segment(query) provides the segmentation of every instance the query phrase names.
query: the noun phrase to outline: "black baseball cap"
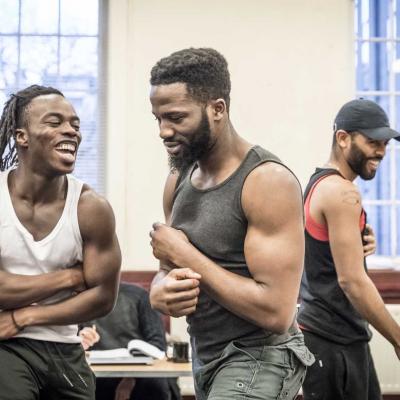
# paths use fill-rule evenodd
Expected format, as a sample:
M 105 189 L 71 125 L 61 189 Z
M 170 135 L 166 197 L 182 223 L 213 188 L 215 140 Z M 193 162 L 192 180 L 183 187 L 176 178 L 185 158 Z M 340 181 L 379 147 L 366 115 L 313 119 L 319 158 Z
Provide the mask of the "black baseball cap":
M 336 116 L 334 123 L 334 132 L 340 130 L 344 130 L 348 132 L 356 131 L 373 140 L 388 140 L 393 138 L 400 141 L 400 133 L 390 128 L 388 117 L 383 109 L 375 102 L 362 98 L 360 99 L 352 100 L 343 105 Z

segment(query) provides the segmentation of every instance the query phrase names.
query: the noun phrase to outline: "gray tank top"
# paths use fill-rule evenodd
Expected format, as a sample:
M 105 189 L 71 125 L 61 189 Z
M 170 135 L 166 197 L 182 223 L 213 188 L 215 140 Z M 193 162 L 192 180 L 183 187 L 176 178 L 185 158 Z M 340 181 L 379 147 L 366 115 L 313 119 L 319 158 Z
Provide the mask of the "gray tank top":
M 266 162 L 273 162 L 281 164 L 280 160 L 271 153 L 258 146 L 254 146 L 249 151 L 239 167 L 231 176 L 221 183 L 209 189 L 201 190 L 194 187 L 191 182 L 191 177 L 197 165 L 191 167 L 181 173 L 175 189 L 171 222 L 172 226 L 185 232 L 191 243 L 205 255 L 220 266 L 232 272 L 246 277 L 250 277 L 244 254 L 244 243 L 247 230 L 247 221 L 241 203 L 242 188 L 246 178 L 253 169 Z M 264 330 L 232 313 L 216 302 L 201 289 L 196 312 L 187 317 L 194 352 L 203 364 L 219 357 L 222 351 L 228 343 L 234 340 L 254 342 L 262 341 L 266 344 L 278 344 L 288 340 L 288 334 L 278 335 Z M 293 325 L 293 331 L 298 331 Z

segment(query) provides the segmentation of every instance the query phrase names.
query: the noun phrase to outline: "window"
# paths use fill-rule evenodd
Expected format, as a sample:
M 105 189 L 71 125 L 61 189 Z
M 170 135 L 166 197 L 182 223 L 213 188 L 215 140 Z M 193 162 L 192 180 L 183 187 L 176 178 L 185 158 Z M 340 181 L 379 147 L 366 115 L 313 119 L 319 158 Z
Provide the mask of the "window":
M 379 103 L 388 114 L 392 125 L 398 131 L 400 128 L 400 0 L 356 0 L 355 5 L 355 24 L 356 74 L 357 96 L 369 99 Z M 400 142 L 392 140 L 388 146 L 386 156 L 380 167 L 374 180 L 367 182 L 358 180 L 369 222 L 373 226 L 377 240 L 377 254 L 384 265 L 396 264 L 395 257 L 400 256 L 400 174 L 397 173 L 400 161 Z
M 74 174 L 89 184 L 96 190 L 102 192 L 104 184 L 103 179 L 102 129 L 104 123 L 99 102 L 103 86 L 98 83 L 105 81 L 100 78 L 101 65 L 100 44 L 102 37 L 99 23 L 102 9 L 102 0 L 0 0 L 0 100 L 1 108 L 10 94 L 32 84 L 39 84 L 59 88 L 73 104 L 81 120 L 81 129 L 83 137 Z

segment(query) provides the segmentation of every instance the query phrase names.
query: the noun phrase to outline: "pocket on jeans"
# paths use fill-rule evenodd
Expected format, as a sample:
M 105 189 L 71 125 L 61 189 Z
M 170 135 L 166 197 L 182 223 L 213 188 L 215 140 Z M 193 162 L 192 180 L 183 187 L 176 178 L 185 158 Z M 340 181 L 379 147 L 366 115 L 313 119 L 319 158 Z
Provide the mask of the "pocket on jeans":
M 306 346 L 300 346 L 302 347 L 296 346 L 292 346 L 294 347 L 289 347 L 289 349 L 304 366 L 307 367 L 311 366 L 315 361 L 315 358 L 313 354 L 308 350 Z

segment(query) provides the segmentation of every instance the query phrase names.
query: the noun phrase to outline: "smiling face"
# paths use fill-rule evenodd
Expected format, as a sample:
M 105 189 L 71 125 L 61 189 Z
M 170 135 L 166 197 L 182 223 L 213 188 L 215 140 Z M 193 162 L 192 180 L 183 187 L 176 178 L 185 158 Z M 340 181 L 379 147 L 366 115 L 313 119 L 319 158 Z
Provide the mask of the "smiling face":
M 150 99 L 152 106 L 152 111 L 156 118 L 159 124 L 160 136 L 163 140 L 169 156 L 169 162 L 172 169 L 182 170 L 193 163 L 202 159 L 208 152 L 211 148 L 214 142 L 212 138 L 212 134 L 206 105 L 200 103 L 192 98 L 187 91 L 186 84 L 180 83 L 174 83 L 167 85 L 152 86 L 151 90 Z
M 20 162 L 27 162 L 34 170 L 52 174 L 60 175 L 73 172 L 78 148 L 81 141 L 80 126 L 80 121 L 72 106 L 64 97 L 54 94 L 37 96 L 29 103 L 24 112 L 24 126 L 16 130 L 16 140 Z
M 382 160 L 385 154 L 388 141 L 378 140 L 372 140 L 361 134 L 356 133 L 351 136 L 351 143 L 347 157 L 347 162 L 352 170 L 364 180 L 370 180 L 374 178 L 380 163 Z

